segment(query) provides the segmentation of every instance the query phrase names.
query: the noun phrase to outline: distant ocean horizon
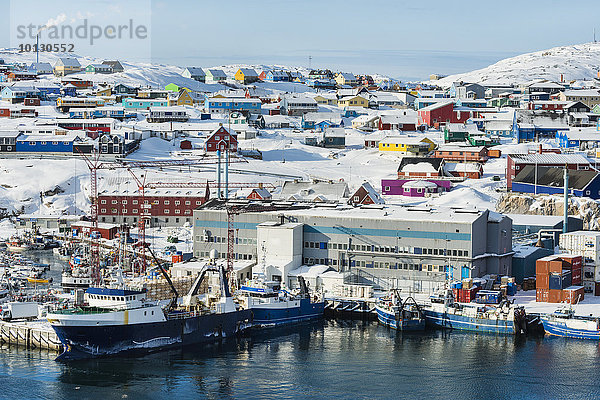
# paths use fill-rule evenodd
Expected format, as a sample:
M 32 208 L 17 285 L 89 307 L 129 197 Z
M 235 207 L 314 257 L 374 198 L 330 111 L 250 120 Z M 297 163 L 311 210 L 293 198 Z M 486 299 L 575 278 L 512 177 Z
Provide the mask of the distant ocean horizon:
M 281 65 L 291 67 L 309 67 L 309 55 L 311 68 L 327 68 L 338 71 L 351 72 L 357 74 L 380 74 L 404 81 L 415 81 L 428 80 L 430 74 L 434 73 L 448 75 L 467 72 L 486 67 L 503 59 L 521 54 L 516 52 L 473 51 L 417 50 L 369 50 L 353 51 L 327 50 L 311 51 L 301 52 L 297 51 L 272 55 L 268 54 L 242 55 L 229 54 L 221 56 L 217 55 L 161 57 L 153 53 L 152 62 L 157 63 L 206 67 L 235 64 L 270 65 Z

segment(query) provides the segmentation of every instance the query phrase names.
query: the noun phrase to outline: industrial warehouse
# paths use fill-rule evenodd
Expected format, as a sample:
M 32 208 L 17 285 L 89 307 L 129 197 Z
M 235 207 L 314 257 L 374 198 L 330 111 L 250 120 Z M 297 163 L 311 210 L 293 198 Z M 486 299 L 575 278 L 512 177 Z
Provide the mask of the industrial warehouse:
M 459 279 L 479 277 L 489 274 L 510 275 L 512 260 L 512 221 L 509 217 L 487 210 L 452 208 L 433 208 L 373 205 L 358 207 L 334 204 L 276 203 L 257 211 L 256 205 L 246 201 L 227 202 L 214 199 L 194 211 L 194 257 L 205 257 L 215 248 L 223 258 L 227 258 L 228 238 L 228 227 L 232 226 L 235 236 L 233 260 L 255 260 L 262 249 L 277 246 L 285 253 L 302 254 L 294 261 L 279 263 L 284 266 L 269 279 L 287 281 L 287 272 L 303 265 L 327 265 L 339 271 L 369 277 L 371 281 L 381 279 L 398 288 L 407 288 L 419 292 L 430 292 L 449 278 Z M 268 221 L 272 230 L 278 225 L 280 235 L 260 235 Z M 285 229 L 297 233 L 284 235 Z

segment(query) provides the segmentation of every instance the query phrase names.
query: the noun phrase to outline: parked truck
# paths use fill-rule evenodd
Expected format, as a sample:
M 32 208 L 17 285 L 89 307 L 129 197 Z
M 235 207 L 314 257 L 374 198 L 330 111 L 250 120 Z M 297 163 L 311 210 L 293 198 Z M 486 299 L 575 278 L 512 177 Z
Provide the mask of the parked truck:
M 38 318 L 38 304 L 34 302 L 10 302 L 2 305 L 0 315 L 0 319 L 5 321 L 17 319 L 23 319 L 32 320 Z

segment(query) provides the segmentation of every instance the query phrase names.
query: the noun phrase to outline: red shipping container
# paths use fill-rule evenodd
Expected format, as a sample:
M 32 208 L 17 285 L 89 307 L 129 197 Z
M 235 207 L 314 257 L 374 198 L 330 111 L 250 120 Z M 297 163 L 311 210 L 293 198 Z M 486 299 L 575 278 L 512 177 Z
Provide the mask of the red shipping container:
M 583 263 L 582 260 L 582 256 L 578 255 L 560 255 L 560 256 L 563 261 L 563 268 L 568 269 L 576 268 L 578 267 L 582 267 Z
M 573 269 L 571 269 L 572 279 L 572 285 L 582 285 L 582 267 L 573 267 Z
M 561 260 L 553 260 L 555 261 L 551 261 L 548 263 L 548 267 L 549 273 L 562 273 L 563 267 L 563 261 Z
M 568 303 L 572 304 L 576 304 L 581 301 L 584 300 L 584 287 L 580 286 L 579 288 L 575 289 L 571 287 L 566 289 L 562 291 L 562 301 Z
M 460 290 L 462 289 L 458 289 L 454 288 L 453 291 L 453 296 L 455 300 L 455 301 L 460 302 Z
M 536 277 L 536 288 L 543 289 L 549 289 L 549 275 L 547 274 L 538 274 Z
M 538 259 L 536 262 L 536 275 L 541 275 L 546 274 L 546 276 L 549 272 L 548 267 L 548 261 L 547 261 L 543 259 Z
M 549 290 L 550 289 L 538 289 L 540 288 L 536 289 L 536 301 L 539 302 L 548 302 Z
M 551 289 L 549 290 L 548 301 L 550 303 L 560 303 L 562 300 L 562 290 L 555 289 Z
M 182 255 L 172 255 L 172 263 L 178 263 L 182 262 Z

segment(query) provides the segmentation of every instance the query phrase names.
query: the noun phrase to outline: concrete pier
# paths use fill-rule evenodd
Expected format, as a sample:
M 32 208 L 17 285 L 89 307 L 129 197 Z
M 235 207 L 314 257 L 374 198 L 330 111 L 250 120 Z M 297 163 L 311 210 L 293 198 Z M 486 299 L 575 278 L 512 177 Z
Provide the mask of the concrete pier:
M 0 342 L 7 345 L 24 347 L 28 349 L 41 349 L 59 352 L 62 352 L 63 347 L 55 332 L 46 320 L 38 320 L 40 321 L 22 322 L 12 322 L 0 321 Z

